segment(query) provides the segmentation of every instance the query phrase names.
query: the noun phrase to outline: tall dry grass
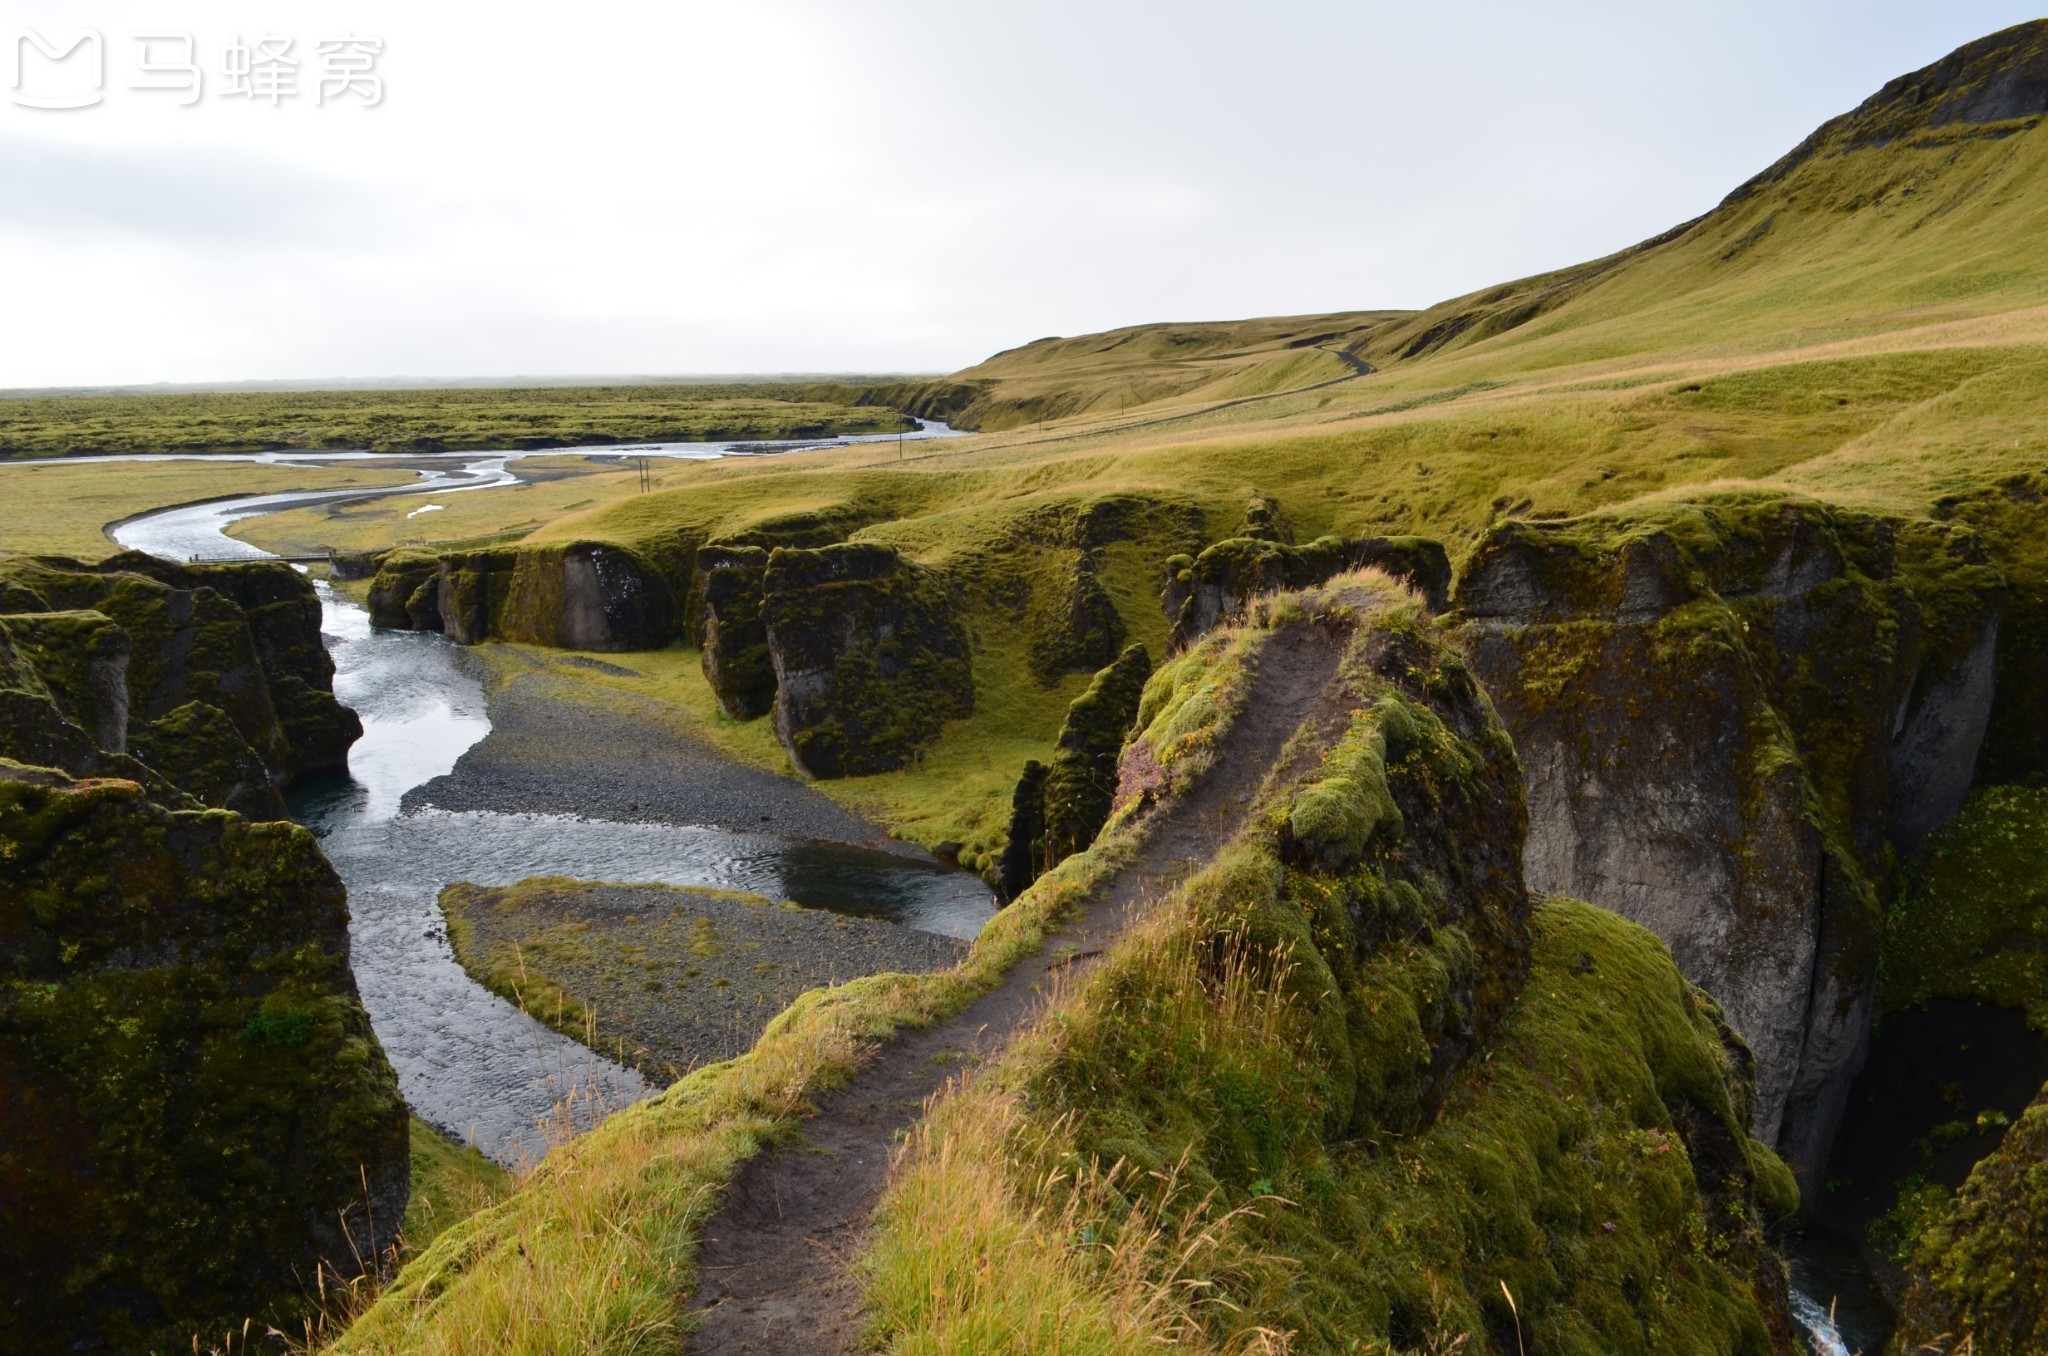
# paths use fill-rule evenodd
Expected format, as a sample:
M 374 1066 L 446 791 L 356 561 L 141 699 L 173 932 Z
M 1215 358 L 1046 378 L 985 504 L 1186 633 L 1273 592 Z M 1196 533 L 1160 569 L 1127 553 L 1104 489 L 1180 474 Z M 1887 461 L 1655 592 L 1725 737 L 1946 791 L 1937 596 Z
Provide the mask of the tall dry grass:
M 1256 1248 L 1242 1226 L 1289 1203 L 1272 1195 L 1233 1208 L 1192 1181 L 1186 1158 L 1151 1169 L 1122 1157 L 1107 1163 L 1082 1147 L 1087 1135 L 1071 1110 L 1047 1120 L 1031 1101 L 1033 1073 L 1058 1061 L 1065 1048 L 1102 1028 L 1171 1027 L 1176 1038 L 1289 1056 L 1302 1038 L 1302 1016 L 1287 1000 L 1286 963 L 1213 936 L 1175 897 L 1136 929 L 1075 991 L 1050 994 L 1044 1014 L 997 1065 L 940 1095 L 907 1142 L 877 1221 L 876 1242 L 865 1262 L 874 1335 L 896 1356 L 999 1351 L 1057 1356 L 1120 1356 L 1169 1348 L 1225 1356 L 1277 1356 L 1292 1349 L 1289 1334 L 1250 1320 L 1231 1295 L 1260 1291 L 1294 1264 Z

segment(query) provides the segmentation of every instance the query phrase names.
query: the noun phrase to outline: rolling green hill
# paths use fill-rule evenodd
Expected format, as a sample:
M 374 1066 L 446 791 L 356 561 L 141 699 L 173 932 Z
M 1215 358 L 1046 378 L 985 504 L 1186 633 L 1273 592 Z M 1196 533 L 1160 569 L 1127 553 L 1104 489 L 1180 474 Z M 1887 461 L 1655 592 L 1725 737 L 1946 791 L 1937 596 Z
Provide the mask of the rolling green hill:
M 1345 354 L 1385 371 L 1496 380 L 1654 355 L 1663 359 L 1733 356 L 1892 336 L 2048 303 L 2048 136 L 2036 132 L 2048 110 L 2048 21 L 2036 21 L 1978 40 L 1926 69 L 1893 81 L 1734 191 L 1714 211 L 1609 257 L 1479 291 L 1414 313 L 1364 311 L 1203 324 L 1145 324 L 1088 336 L 1040 340 L 995 356 L 946 380 L 977 389 L 955 422 L 989 430 L 1123 406 L 1264 394 L 1345 373 L 1335 360 L 1313 369 L 1301 360 L 1316 353 Z

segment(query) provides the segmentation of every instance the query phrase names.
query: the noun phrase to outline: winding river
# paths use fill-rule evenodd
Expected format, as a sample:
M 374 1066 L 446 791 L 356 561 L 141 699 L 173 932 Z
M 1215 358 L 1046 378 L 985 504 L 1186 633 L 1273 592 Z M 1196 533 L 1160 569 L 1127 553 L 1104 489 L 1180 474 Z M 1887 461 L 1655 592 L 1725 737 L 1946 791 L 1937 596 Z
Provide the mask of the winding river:
M 293 813 L 313 831 L 349 889 L 353 967 L 365 1005 L 413 1110 L 510 1165 L 537 1160 L 551 1144 L 654 1090 L 636 1072 L 556 1033 L 474 982 L 453 959 L 436 899 L 452 880 L 499 885 L 541 874 L 738 889 L 968 938 L 993 914 L 989 893 L 976 878 L 922 858 L 761 833 L 559 816 L 403 808 L 404 793 L 448 772 L 490 729 L 482 683 L 464 650 L 437 635 L 372 630 L 366 612 L 321 584 L 323 635 L 336 664 L 335 694 L 362 717 L 365 734 L 351 750 L 347 776 L 299 788 Z M 270 554 L 225 534 L 226 526 L 249 517 L 325 501 L 487 489 L 520 483 L 513 465 L 524 455 L 562 455 L 551 453 L 462 454 L 449 469 L 425 472 L 417 486 L 248 496 L 164 510 L 125 521 L 111 530 L 119 544 L 171 559 L 261 559 Z M 684 444 L 589 451 L 701 459 L 725 454 L 725 445 Z M 309 464 L 364 455 L 292 457 Z M 935 425 L 923 437 L 951 432 Z
M 321 585 L 324 636 L 336 663 L 335 694 L 361 716 L 366 733 L 351 751 L 347 778 L 299 790 L 293 811 L 318 837 L 349 889 L 354 970 L 365 1005 L 413 1110 L 510 1165 L 535 1161 L 551 1145 L 654 1090 L 634 1071 L 559 1035 L 475 983 L 453 960 L 437 904 L 439 890 L 453 880 L 502 885 L 533 875 L 705 885 L 749 891 L 971 938 L 993 912 L 987 893 L 973 877 L 914 858 L 766 834 L 542 815 L 402 809 L 404 793 L 444 774 L 490 730 L 482 686 L 463 649 L 434 634 L 373 631 L 363 610 Z M 270 554 L 224 533 L 232 522 L 313 503 L 488 489 L 521 483 L 514 466 L 523 456 L 578 452 L 705 459 L 727 454 L 728 444 L 675 444 L 445 456 L 458 465 L 424 473 L 418 486 L 250 496 L 147 513 L 111 529 L 120 544 L 172 559 L 259 559 Z M 1858 1349 L 1835 1324 L 1830 1270 L 1806 1249 L 1793 1265 L 1793 1312 L 1817 1356 L 1849 1356 Z M 316 464 L 369 457 L 370 453 L 255 455 L 242 460 Z M 919 437 L 947 436 L 944 425 L 929 425 Z

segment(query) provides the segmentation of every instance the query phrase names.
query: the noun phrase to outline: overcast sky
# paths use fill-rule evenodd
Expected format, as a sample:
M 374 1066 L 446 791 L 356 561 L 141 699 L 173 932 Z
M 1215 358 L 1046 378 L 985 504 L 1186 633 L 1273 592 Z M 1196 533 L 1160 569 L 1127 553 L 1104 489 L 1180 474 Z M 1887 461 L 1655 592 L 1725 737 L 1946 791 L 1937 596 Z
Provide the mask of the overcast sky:
M 57 111 L 0 103 L 0 246 L 10 270 L 0 387 L 284 378 L 813 371 L 946 371 L 1031 338 L 1151 321 L 1417 305 L 1618 249 L 1695 214 L 1887 80 L 2035 11 L 1990 0 L 1698 4 L 1059 0 L 994 5 L 922 0 L 674 0 L 656 4 L 221 4 L 208 0 L 68 0 L 10 7 L 11 20 L 61 49 L 88 24 L 104 37 L 105 81 L 98 105 Z M 298 95 L 278 105 L 229 94 L 223 63 L 266 36 L 292 37 Z M 137 91 L 140 32 L 189 32 L 206 82 L 194 105 L 177 89 Z M 381 105 L 334 73 L 322 104 L 319 40 L 350 35 L 380 40 Z M 55 65 L 17 37 L 5 63 L 10 96 L 72 96 L 86 49 Z M 153 61 L 175 65 L 184 44 L 155 40 Z

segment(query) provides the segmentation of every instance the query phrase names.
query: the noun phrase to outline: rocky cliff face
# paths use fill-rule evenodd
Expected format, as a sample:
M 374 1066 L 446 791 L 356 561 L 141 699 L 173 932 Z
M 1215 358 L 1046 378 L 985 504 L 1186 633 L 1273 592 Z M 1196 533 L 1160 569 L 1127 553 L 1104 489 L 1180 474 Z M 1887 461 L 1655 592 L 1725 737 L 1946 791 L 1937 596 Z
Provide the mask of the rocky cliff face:
M 1413 537 L 1346 539 L 1327 535 L 1298 548 L 1283 539 L 1274 514 L 1254 515 L 1253 528 L 1267 535 L 1243 535 L 1215 543 L 1196 556 L 1175 556 L 1168 560 L 1163 605 L 1171 627 L 1170 646 L 1178 649 L 1243 609 L 1253 597 L 1283 590 L 1311 587 L 1346 571 L 1368 567 L 1380 569 L 1416 589 L 1434 610 L 1447 605 L 1452 569 L 1440 543 Z
M 776 679 L 762 603 L 770 552 L 760 547 L 711 545 L 697 551 L 696 564 L 702 622 L 702 663 L 706 678 L 727 714 L 742 721 L 766 715 L 774 706 Z
M 1992 714 L 1983 749 L 1980 780 L 1986 783 L 2048 785 L 2048 471 L 2010 476 L 1998 484 L 1937 500 L 1934 516 L 1967 525 L 1978 533 L 2009 587 L 2007 610 L 1998 638 Z M 2035 26 L 2048 44 L 2048 22 Z
M 636 551 L 603 542 L 512 546 L 452 552 L 396 551 L 382 558 L 372 582 L 368 603 L 372 624 L 385 629 L 439 630 L 462 645 L 498 640 L 581 650 L 620 651 L 662 648 L 677 638 L 681 615 L 669 572 Z
M 320 640 L 318 599 L 307 579 L 283 564 L 180 567 L 130 553 L 90 566 L 59 559 L 15 560 L 4 566 L 7 649 L 12 654 L 11 720 L 0 754 L 81 774 L 133 777 L 165 795 L 169 788 L 259 818 L 283 817 L 282 789 L 309 772 L 342 766 L 361 723 L 331 695 L 333 666 Z
M 1457 587 L 1475 667 L 1493 692 L 1527 770 L 1531 825 L 1526 864 L 1533 887 L 1583 897 L 1648 926 L 1667 942 L 1684 973 L 1716 997 L 1757 1055 L 1757 1132 L 1787 1155 L 1811 1190 L 1863 1054 L 1892 855 L 1961 809 L 1990 712 L 2004 584 L 1967 528 L 1888 521 L 1779 497 L 1720 498 L 1645 518 L 1502 525 L 1480 542 Z
M 1091 844 L 1108 819 L 1119 784 L 1119 760 L 1153 669 L 1143 646 L 1133 646 L 1095 676 L 1086 690 L 1069 706 L 1050 765 L 1028 760 L 1013 795 L 1008 837 L 991 882 L 1003 899 L 1014 898 L 1043 872 Z
M 973 685 L 969 646 L 942 581 L 884 546 L 856 543 L 811 550 L 779 548 L 771 554 L 763 581 L 763 616 L 776 679 L 775 729 L 798 771 L 821 778 L 871 774 L 901 766 L 949 720 L 972 711 Z
M 248 1319 L 287 1326 L 317 1287 L 320 1267 L 350 1278 L 391 1245 L 408 1196 L 407 1116 L 359 1001 L 350 971 L 344 890 L 306 832 L 294 825 L 251 823 L 232 813 L 164 810 L 129 781 L 76 779 L 0 759 L 0 1298 L 0 1347 L 16 1353 L 181 1350 L 203 1329 L 209 1342 Z
M 462 644 L 494 639 L 581 650 L 616 651 L 660 648 L 675 639 L 676 606 L 662 573 L 634 552 L 616 546 L 584 543 L 561 547 L 521 547 L 447 555 L 440 560 L 437 573 L 437 604 L 444 633 Z

